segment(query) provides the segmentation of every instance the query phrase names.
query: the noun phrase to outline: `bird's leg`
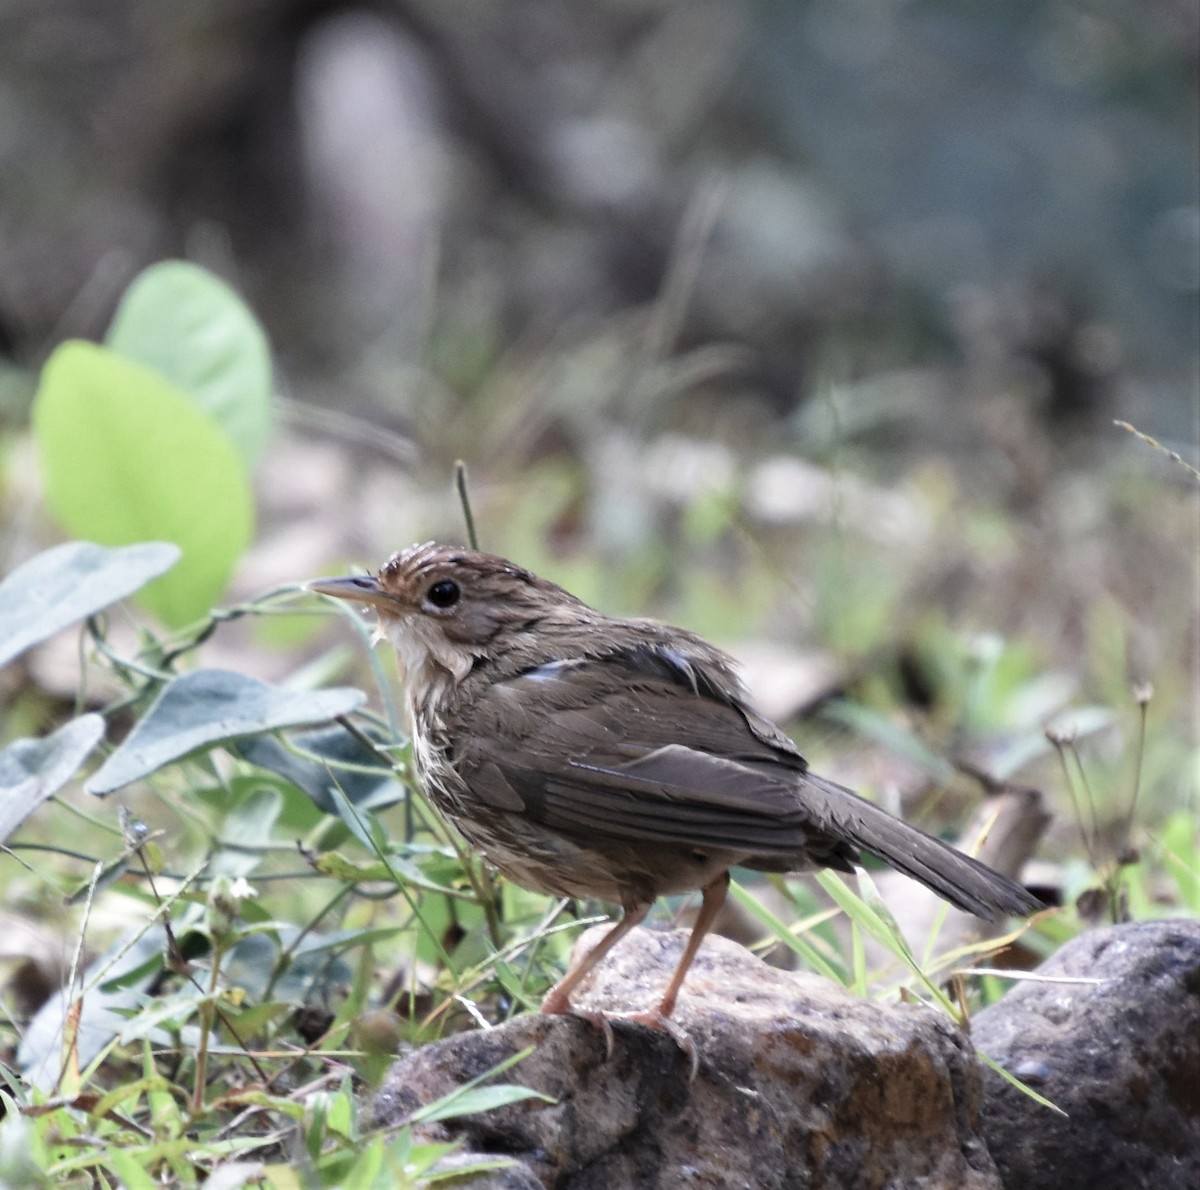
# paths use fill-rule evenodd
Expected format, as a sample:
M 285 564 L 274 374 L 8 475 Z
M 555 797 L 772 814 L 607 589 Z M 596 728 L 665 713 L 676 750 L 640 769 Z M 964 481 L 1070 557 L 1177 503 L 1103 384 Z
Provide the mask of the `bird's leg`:
M 645 919 L 653 903 L 653 901 L 626 905 L 621 919 L 600 940 L 591 951 L 575 964 L 567 973 L 544 997 L 540 1010 L 543 1014 L 567 1014 L 574 1011 L 570 1002 L 570 994 L 600 960 L 631 930 Z M 596 1014 L 581 1014 L 591 1017 Z
M 704 888 L 701 908 L 679 962 L 659 1004 L 649 1011 L 621 1015 L 621 1019 L 643 1024 L 669 1033 L 689 1057 L 691 1065 L 690 1078 L 694 1080 L 698 1069 L 699 1057 L 693 1042 L 670 1018 L 683 982 L 701 944 L 726 900 L 730 874 L 725 872 Z M 585 957 L 570 969 L 564 978 L 549 991 L 543 1000 L 540 1011 L 546 1014 L 576 1014 L 603 1028 L 609 1057 L 613 1047 L 612 1032 L 608 1017 L 603 1012 L 577 1012 L 571 1005 L 570 994 L 586 976 L 630 930 L 643 921 L 652 906 L 652 902 L 627 905 L 622 917 Z
M 695 1081 L 699 1068 L 699 1055 L 695 1044 L 682 1028 L 670 1019 L 682 984 L 703 940 L 725 902 L 730 879 L 728 872 L 724 872 L 715 880 L 704 888 L 701 907 L 684 950 L 661 1001 L 653 1010 L 628 1015 L 626 1019 L 664 1031 L 670 1034 L 690 1062 L 689 1082 Z
M 675 1008 L 677 997 L 688 971 L 705 936 L 712 926 L 726 899 L 730 878 L 727 871 L 704 888 L 701 907 L 685 948 L 659 1005 L 654 1009 L 635 1018 L 647 1024 L 663 1027 Z

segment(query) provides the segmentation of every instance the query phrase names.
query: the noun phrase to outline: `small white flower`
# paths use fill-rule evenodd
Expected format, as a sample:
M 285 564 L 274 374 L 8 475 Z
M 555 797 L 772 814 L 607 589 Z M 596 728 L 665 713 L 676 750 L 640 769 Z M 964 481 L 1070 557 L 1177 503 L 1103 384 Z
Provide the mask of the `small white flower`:
M 233 882 L 229 890 L 229 896 L 235 900 L 239 901 L 249 898 L 255 898 L 258 894 L 256 889 L 250 885 L 244 876 L 239 875 Z

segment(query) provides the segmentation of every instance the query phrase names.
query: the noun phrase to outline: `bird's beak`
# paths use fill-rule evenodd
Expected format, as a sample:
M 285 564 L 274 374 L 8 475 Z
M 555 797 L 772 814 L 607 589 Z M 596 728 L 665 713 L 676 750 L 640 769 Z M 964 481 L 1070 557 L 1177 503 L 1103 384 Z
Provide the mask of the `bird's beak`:
M 395 599 L 384 590 L 376 578 L 371 576 L 323 577 L 304 583 L 305 589 L 317 593 L 349 601 L 362 603 L 379 608 L 395 606 Z

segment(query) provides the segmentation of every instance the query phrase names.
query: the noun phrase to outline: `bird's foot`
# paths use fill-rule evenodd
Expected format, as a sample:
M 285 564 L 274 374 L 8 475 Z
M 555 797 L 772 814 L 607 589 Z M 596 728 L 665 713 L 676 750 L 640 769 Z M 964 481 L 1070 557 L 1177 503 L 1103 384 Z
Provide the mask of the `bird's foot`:
M 673 1020 L 659 1005 L 650 1010 L 625 1014 L 621 1014 L 620 1019 L 643 1025 L 667 1033 L 687 1057 L 690 1064 L 689 1083 L 694 1082 L 699 1070 L 699 1052 L 694 1042 L 684 1029 Z
M 612 1024 L 614 1020 L 625 1021 L 646 1026 L 668 1034 L 690 1061 L 689 1083 L 695 1081 L 699 1068 L 699 1054 L 695 1044 L 685 1030 L 680 1026 L 659 1006 L 645 1011 L 625 1013 L 607 1013 L 596 1010 L 582 1010 L 572 1005 L 568 996 L 552 988 L 540 1005 L 540 1013 L 548 1015 L 570 1015 L 583 1019 L 602 1031 L 605 1043 L 605 1061 L 611 1059 L 614 1049 L 614 1035 Z
M 602 1031 L 605 1044 L 605 1061 L 611 1060 L 614 1049 L 614 1035 L 608 1014 L 602 1012 L 576 1009 L 570 1002 L 569 996 L 553 988 L 544 998 L 539 1011 L 547 1015 L 569 1015 L 583 1019 Z

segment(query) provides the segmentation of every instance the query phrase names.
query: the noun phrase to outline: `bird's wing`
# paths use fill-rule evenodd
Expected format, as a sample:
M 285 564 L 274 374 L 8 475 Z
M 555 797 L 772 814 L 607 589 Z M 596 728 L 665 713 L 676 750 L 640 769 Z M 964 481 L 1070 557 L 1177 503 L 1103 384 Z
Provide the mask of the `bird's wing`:
M 899 820 L 845 788 L 811 773 L 791 741 L 742 702 L 736 689 L 705 674 L 669 652 L 655 656 L 636 650 L 624 655 L 556 661 L 489 685 L 471 704 L 472 728 L 461 735 L 454 766 L 476 795 L 496 809 L 514 811 L 579 844 L 645 842 L 733 853 L 749 866 L 771 869 L 815 865 L 849 870 L 862 848 L 921 882 L 962 909 L 990 919 L 1007 913 L 1026 914 L 1040 904 L 1018 885 L 933 836 Z
M 799 858 L 805 854 L 844 868 L 848 848 L 822 834 L 819 819 L 802 795 L 806 765 L 789 741 L 779 749 L 756 734 L 740 701 L 705 688 L 692 669 L 673 658 L 637 650 L 625 655 L 555 661 L 486 687 L 470 708 L 471 724 L 455 754 L 455 768 L 476 794 L 498 809 L 514 810 L 547 828 L 582 843 L 598 838 L 726 849 L 751 855 Z

